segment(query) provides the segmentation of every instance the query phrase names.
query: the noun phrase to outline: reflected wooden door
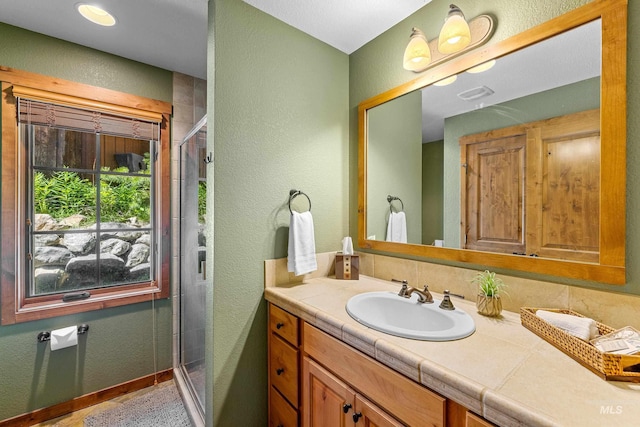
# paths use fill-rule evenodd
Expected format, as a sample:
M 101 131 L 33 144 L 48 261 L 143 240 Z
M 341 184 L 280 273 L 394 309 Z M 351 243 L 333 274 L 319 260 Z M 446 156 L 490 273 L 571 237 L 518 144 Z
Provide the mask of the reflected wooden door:
M 460 138 L 462 165 L 462 248 L 588 262 L 599 262 L 600 204 L 600 111 L 596 109 L 466 136 Z
M 462 152 L 467 152 L 463 164 L 466 184 L 462 202 L 466 207 L 463 212 L 462 248 L 507 253 L 525 253 L 524 220 L 523 206 L 524 200 L 526 134 L 505 136 L 501 132 L 495 139 L 487 139 L 485 134 L 477 134 L 478 138 L 466 137 Z
M 528 253 L 543 257 L 590 262 L 599 262 L 600 152 L 600 125 L 599 110 L 590 110 L 583 112 L 559 117 L 536 123 L 536 127 L 530 129 L 527 136 L 529 153 L 539 153 L 531 161 L 527 160 L 527 235 L 526 240 Z

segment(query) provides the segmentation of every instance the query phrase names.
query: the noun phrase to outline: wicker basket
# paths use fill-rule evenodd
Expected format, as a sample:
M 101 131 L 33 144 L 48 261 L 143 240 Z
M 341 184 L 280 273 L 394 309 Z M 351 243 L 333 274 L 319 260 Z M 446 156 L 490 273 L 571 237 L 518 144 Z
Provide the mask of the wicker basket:
M 520 311 L 522 325 L 571 357 L 604 379 L 609 380 L 633 382 L 640 382 L 640 355 L 624 355 L 601 352 L 591 344 L 567 333 L 560 329 L 553 326 L 536 315 L 537 308 L 522 307 Z M 616 329 L 596 321 L 600 334 L 607 334 L 612 332 Z M 573 311 L 560 309 L 540 309 L 548 311 L 585 317 Z

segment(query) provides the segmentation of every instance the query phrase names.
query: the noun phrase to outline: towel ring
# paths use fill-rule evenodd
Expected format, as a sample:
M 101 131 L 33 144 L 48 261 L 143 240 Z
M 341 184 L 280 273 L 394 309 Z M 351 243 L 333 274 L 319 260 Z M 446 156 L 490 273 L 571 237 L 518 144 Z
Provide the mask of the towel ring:
M 387 200 L 390 206 L 389 207 L 391 213 L 393 213 L 392 206 L 392 202 L 396 200 L 400 202 L 402 207 L 402 211 L 404 211 L 404 205 L 402 201 L 399 197 L 388 195 L 387 198 Z M 398 212 L 397 210 L 396 212 Z
M 291 189 L 289 195 L 289 199 L 288 206 L 291 214 L 292 212 L 293 214 L 291 207 L 291 203 L 293 199 L 300 195 L 304 195 L 307 199 L 309 204 L 309 211 L 311 211 L 311 202 L 309 196 L 305 193 L 299 190 Z

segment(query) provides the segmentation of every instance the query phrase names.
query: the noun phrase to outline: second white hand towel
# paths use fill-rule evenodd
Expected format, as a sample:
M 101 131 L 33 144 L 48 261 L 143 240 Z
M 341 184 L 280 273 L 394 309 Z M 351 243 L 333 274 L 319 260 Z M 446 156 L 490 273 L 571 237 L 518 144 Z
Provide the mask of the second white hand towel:
M 404 212 L 391 212 L 389 218 L 388 223 L 386 240 L 392 242 L 407 243 L 407 239 L 406 218 Z
M 291 215 L 290 220 L 288 247 L 288 271 L 293 272 L 297 276 L 309 273 L 313 271 L 317 270 L 317 265 L 315 249 L 315 243 L 313 219 L 310 211 L 301 213 L 293 211 Z
M 563 330 L 568 333 L 585 341 L 595 338 L 598 334 L 598 330 L 596 322 L 590 318 L 580 317 L 562 313 L 553 312 L 542 310 L 537 310 L 536 315 L 554 326 Z

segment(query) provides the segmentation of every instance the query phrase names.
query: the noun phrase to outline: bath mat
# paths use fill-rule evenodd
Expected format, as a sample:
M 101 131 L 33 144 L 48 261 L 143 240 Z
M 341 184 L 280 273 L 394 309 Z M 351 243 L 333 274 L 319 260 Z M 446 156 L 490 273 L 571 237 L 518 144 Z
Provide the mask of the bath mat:
M 193 427 L 190 419 L 183 405 L 181 397 L 174 384 L 169 384 L 158 388 L 143 395 L 122 403 L 115 407 L 86 417 L 84 421 L 84 427 Z

